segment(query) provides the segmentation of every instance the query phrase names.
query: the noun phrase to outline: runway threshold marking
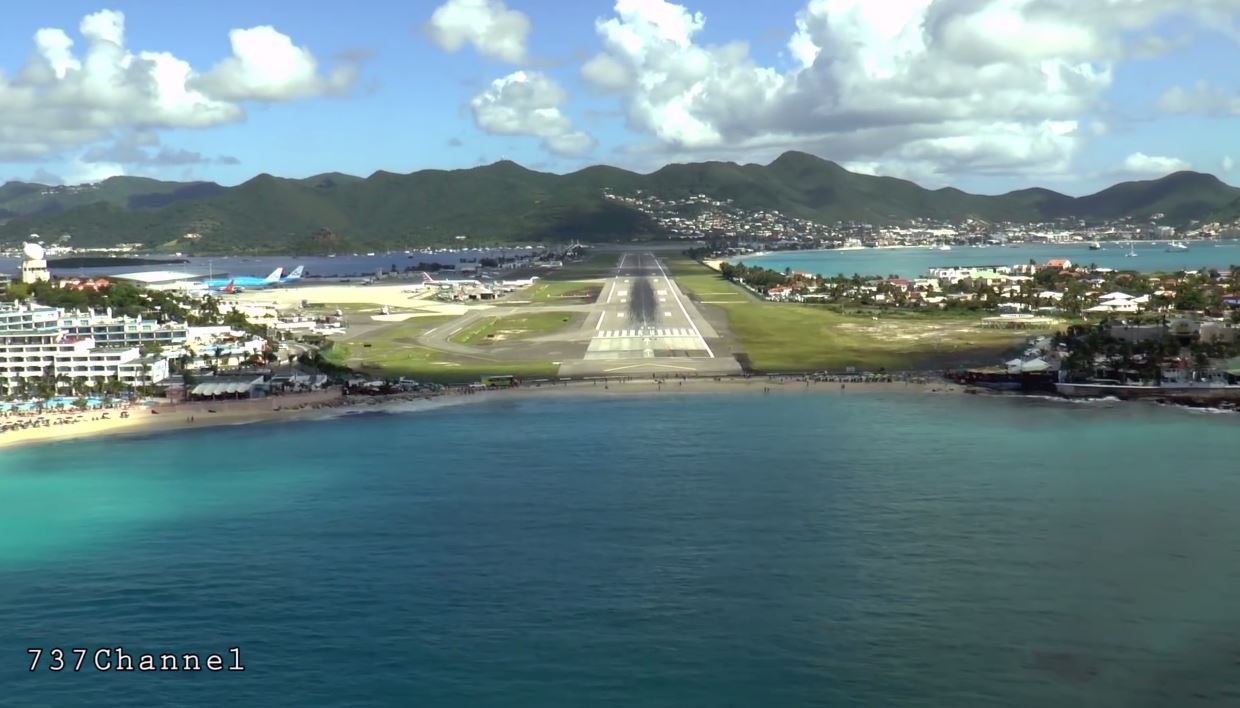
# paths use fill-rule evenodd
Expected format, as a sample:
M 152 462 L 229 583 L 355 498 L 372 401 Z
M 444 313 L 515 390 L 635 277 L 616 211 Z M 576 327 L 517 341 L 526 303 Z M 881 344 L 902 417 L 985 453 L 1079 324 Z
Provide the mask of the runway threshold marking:
M 692 367 L 687 367 L 664 364 L 642 363 L 604 369 L 603 371 L 607 373 L 616 372 L 637 368 L 660 368 L 689 371 L 697 371 Z
M 674 285 L 659 260 L 655 258 L 656 265 L 659 269 L 662 276 L 668 284 L 668 288 L 687 321 L 697 335 L 710 358 L 716 358 L 702 335 L 696 324 L 689 315 L 678 293 L 678 289 Z

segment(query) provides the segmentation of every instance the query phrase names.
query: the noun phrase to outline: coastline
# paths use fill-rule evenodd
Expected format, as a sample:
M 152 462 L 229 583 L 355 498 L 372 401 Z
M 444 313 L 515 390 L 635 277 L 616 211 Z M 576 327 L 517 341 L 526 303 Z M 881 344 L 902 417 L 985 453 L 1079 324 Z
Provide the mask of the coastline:
M 563 395 L 583 397 L 623 397 L 635 395 L 690 395 L 732 393 L 745 393 L 753 395 L 795 393 L 822 395 L 841 395 L 892 392 L 928 394 L 963 394 L 965 387 L 940 379 L 918 379 L 907 381 L 866 381 L 844 376 L 845 381 L 805 381 L 803 376 L 759 376 L 655 380 L 641 378 L 605 381 L 587 380 L 556 383 L 532 383 L 515 389 L 491 390 L 452 389 L 438 394 L 412 393 L 378 396 L 344 396 L 338 389 L 304 394 L 294 394 L 242 401 L 201 402 L 130 408 L 126 419 L 113 409 L 107 419 L 99 417 L 101 412 L 71 413 L 48 413 L 31 418 L 46 419 L 49 424 L 0 433 L 0 450 L 26 446 L 125 435 L 138 435 L 188 429 L 287 420 L 313 420 L 388 409 L 405 412 L 463 403 L 536 398 Z

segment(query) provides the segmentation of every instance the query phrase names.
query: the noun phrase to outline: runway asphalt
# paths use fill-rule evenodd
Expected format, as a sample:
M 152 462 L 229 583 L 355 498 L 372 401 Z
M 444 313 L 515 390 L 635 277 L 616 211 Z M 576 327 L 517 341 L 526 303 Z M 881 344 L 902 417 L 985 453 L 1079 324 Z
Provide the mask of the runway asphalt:
M 624 253 L 617 262 L 616 275 L 605 283 L 596 307 L 598 314 L 593 318 L 594 332 L 582 362 L 562 363 L 561 373 L 580 374 L 590 370 L 600 373 L 627 373 L 726 372 L 739 371 L 739 365 L 729 357 L 718 358 L 707 341 L 718 336 L 675 283 L 654 253 Z

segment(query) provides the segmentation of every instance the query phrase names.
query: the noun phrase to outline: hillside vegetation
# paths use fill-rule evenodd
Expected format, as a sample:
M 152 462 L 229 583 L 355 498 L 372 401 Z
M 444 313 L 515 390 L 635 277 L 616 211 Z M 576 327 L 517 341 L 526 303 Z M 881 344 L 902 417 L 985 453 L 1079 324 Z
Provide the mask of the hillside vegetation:
M 119 176 L 88 187 L 57 187 L 13 182 L 0 186 L 0 244 L 16 244 L 36 232 L 49 241 L 70 233 L 73 246 L 99 246 L 138 242 L 159 250 L 192 253 L 330 252 L 462 243 L 454 237 L 465 234 L 469 245 L 527 242 L 630 240 L 659 235 L 657 224 L 647 215 L 602 196 L 606 188 L 621 196 L 638 192 L 672 199 L 704 194 L 752 210 L 774 210 L 818 222 L 857 221 L 881 224 L 916 218 L 1029 222 L 1064 217 L 1098 220 L 1166 214 L 1166 223 L 1184 223 L 1193 219 L 1234 218 L 1240 211 L 1240 191 L 1209 175 L 1182 171 L 1156 180 L 1123 183 L 1077 199 L 1045 189 L 1026 189 L 995 196 L 974 195 L 952 188 L 929 190 L 905 180 L 852 173 L 833 162 L 791 151 L 767 165 L 714 162 L 674 164 L 645 175 L 600 165 L 565 175 L 535 172 L 509 161 L 463 170 L 424 170 L 407 175 L 379 171 L 366 178 L 330 173 L 299 180 L 262 174 L 232 188 L 204 182 L 183 183 Z

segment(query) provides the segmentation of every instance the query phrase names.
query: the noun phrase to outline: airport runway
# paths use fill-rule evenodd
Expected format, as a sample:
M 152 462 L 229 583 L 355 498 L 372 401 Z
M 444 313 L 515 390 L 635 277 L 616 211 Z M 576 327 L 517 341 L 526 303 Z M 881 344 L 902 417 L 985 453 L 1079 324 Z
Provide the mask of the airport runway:
M 739 365 L 730 357 L 718 358 L 707 340 L 719 337 L 679 288 L 653 253 L 624 253 L 618 261 L 615 276 L 606 281 L 596 306 L 597 315 L 587 322 L 594 330 L 582 362 L 576 363 L 564 362 L 560 371 L 565 374 L 598 373 L 622 375 L 626 374 L 711 372 L 718 373 L 739 371 Z
M 637 376 L 691 374 L 719 375 L 741 373 L 741 368 L 717 332 L 680 289 L 654 253 L 633 250 L 618 255 L 613 275 L 601 280 L 601 290 L 596 302 L 567 304 L 525 303 L 506 305 L 442 303 L 413 298 L 395 285 L 393 295 L 404 299 L 397 307 L 459 309 L 465 311 L 456 319 L 417 336 L 415 343 L 475 362 L 492 361 L 500 372 L 507 361 L 550 361 L 558 364 L 561 376 Z M 486 318 L 551 311 L 584 313 L 582 325 L 540 337 L 482 347 L 459 344 L 451 341 L 452 336 Z M 349 297 L 364 298 L 378 295 L 378 285 L 343 293 L 334 292 L 328 302 L 353 302 Z M 394 321 L 379 326 L 397 326 Z

